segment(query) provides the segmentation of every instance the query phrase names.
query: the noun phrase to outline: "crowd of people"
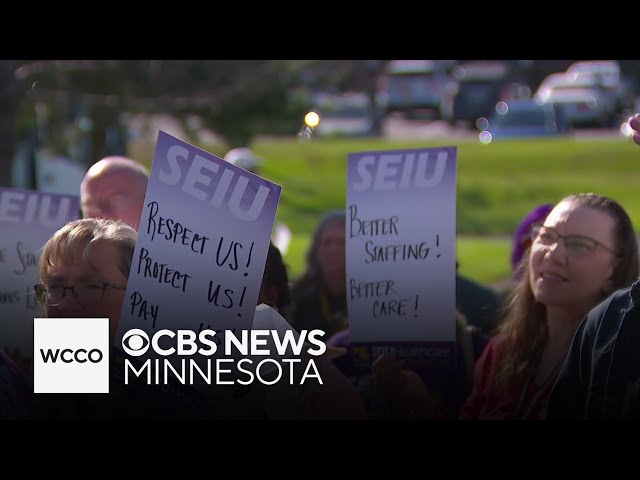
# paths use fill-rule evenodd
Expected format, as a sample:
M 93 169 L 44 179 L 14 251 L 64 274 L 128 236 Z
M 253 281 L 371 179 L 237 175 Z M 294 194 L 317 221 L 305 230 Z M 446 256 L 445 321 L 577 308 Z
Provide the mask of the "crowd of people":
M 283 257 L 292 235 L 286 226 L 277 227 L 269 249 L 257 303 L 271 306 L 288 322 L 287 329 L 324 331 L 327 348 L 319 362 L 324 384 L 220 389 L 214 393 L 193 392 L 190 401 L 145 385 L 123 388 L 122 367 L 115 352 L 111 368 L 110 395 L 34 394 L 28 378 L 5 353 L 0 352 L 0 418 L 249 418 L 362 419 L 385 418 L 540 420 L 544 419 L 634 417 L 640 415 L 640 362 L 636 362 L 636 338 L 640 342 L 640 280 L 640 259 L 633 225 L 623 206 L 615 200 L 598 194 L 577 192 L 554 203 L 544 204 L 525 214 L 514 234 L 511 259 L 514 279 L 505 296 L 456 273 L 456 367 L 445 369 L 412 366 L 390 352 L 373 358 L 369 350 L 351 342 L 347 304 L 345 245 L 346 224 L 344 210 L 328 212 L 317 224 L 306 257 L 306 269 L 299 278 L 290 279 Z M 137 161 L 123 157 L 107 157 L 90 166 L 80 187 L 82 218 L 62 226 L 44 245 L 39 262 L 39 282 L 34 290 L 46 317 L 109 317 L 112 344 L 117 330 L 142 213 L 149 172 Z M 234 149 L 224 159 L 257 174 L 262 161 L 248 149 Z M 634 142 L 640 145 L 640 113 L 630 120 Z

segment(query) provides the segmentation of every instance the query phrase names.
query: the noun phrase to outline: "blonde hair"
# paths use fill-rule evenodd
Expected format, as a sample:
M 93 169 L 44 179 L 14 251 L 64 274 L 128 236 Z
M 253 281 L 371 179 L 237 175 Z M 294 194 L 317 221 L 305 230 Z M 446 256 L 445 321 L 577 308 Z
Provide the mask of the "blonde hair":
M 59 229 L 44 245 L 41 252 L 39 266 L 39 273 L 40 281 L 44 283 L 52 267 L 62 264 L 75 263 L 79 262 L 77 247 L 83 243 L 88 242 L 82 253 L 82 259 L 90 262 L 92 247 L 97 242 L 107 241 L 113 244 L 120 253 L 118 268 L 128 278 L 137 237 L 137 232 L 133 228 L 121 221 L 97 218 L 87 218 L 70 222 Z

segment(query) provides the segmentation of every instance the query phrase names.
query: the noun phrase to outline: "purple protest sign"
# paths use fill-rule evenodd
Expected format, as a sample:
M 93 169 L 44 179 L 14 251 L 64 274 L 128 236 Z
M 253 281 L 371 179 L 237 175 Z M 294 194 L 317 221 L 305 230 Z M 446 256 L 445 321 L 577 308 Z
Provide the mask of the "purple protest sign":
M 456 147 L 354 153 L 349 153 L 346 220 L 346 251 L 347 295 L 351 341 L 355 343 L 384 344 L 423 344 L 416 355 L 425 356 L 437 351 L 449 357 L 455 343 L 455 252 L 456 218 Z
M 217 331 L 251 329 L 278 203 L 281 187 L 205 151 L 161 131 L 158 137 L 135 250 L 115 345 L 120 345 L 123 335 L 131 328 L 143 329 L 150 336 L 162 329 L 199 331 L 209 329 Z
M 38 265 L 41 248 L 52 235 L 56 231 L 68 222 L 80 216 L 79 198 L 76 196 L 47 193 L 11 188 L 0 188 L 0 287 L 0 343 L 3 348 L 13 351 L 28 359 L 32 359 L 33 349 L 33 319 L 41 313 L 33 289 L 38 280 Z

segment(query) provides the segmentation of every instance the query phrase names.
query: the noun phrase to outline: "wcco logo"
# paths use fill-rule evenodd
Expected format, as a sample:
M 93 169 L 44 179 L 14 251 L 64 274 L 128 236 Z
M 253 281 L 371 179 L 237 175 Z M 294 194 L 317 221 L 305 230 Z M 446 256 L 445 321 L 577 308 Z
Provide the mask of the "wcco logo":
M 83 349 L 74 350 L 70 349 L 65 349 L 45 350 L 41 349 L 40 352 L 44 363 L 55 363 L 59 360 L 65 363 L 71 363 L 73 362 L 84 363 L 88 361 L 94 363 L 99 363 L 104 358 L 103 354 L 100 350 L 96 349 L 89 350 Z
M 107 318 L 34 318 L 34 393 L 109 393 L 109 322 Z

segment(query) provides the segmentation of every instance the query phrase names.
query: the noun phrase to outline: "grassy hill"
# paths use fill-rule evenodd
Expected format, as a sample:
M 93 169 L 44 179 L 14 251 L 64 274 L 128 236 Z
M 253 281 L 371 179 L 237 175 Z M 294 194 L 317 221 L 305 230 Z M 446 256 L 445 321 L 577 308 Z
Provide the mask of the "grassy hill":
M 353 152 L 454 145 L 458 147 L 458 190 L 457 205 L 458 253 L 462 272 L 481 281 L 493 282 L 509 275 L 508 255 L 511 232 L 526 213 L 540 203 L 554 202 L 571 193 L 592 191 L 616 198 L 627 209 L 637 230 L 640 226 L 640 149 L 627 139 L 576 139 L 572 138 L 498 142 L 486 145 L 471 140 L 405 141 L 391 141 L 382 139 L 352 140 L 333 140 L 317 139 L 302 143 L 293 139 L 259 140 L 251 147 L 266 160 L 261 175 L 283 187 L 277 218 L 288 224 L 294 233 L 294 240 L 286 259 L 294 276 L 301 272 L 309 235 L 324 212 L 345 206 L 346 192 L 346 165 L 348 153 Z M 131 147 L 131 156 L 149 165 L 153 155 L 153 145 L 139 144 Z M 225 152 L 219 145 L 199 145 L 202 148 L 222 157 Z

